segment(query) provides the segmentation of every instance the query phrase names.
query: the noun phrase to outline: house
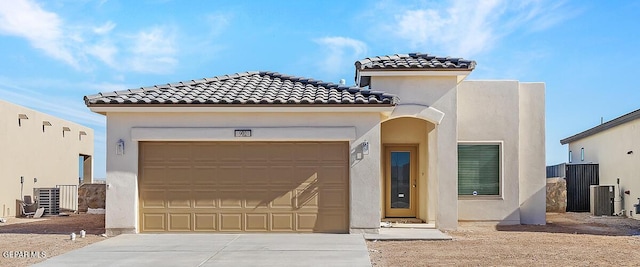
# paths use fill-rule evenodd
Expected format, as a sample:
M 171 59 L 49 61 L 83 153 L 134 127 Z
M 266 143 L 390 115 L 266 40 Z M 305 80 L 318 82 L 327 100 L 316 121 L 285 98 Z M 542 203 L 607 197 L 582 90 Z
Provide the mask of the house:
M 89 128 L 14 104 L 0 100 L 0 197 L 1 217 L 7 217 L 21 215 L 21 210 L 17 208 L 16 200 L 22 200 L 24 195 L 33 196 L 33 188 L 51 188 L 60 185 L 78 185 L 79 181 L 88 182 L 92 181 L 94 139 L 93 130 Z
M 249 72 L 87 96 L 85 101 L 90 110 L 107 116 L 107 145 L 118 149 L 107 151 L 107 207 L 106 226 L 110 234 L 147 232 L 300 232 L 376 233 L 383 218 L 411 218 L 435 225 L 438 229 L 456 229 L 459 220 L 497 221 L 506 224 L 545 224 L 544 84 L 513 81 L 463 81 L 475 67 L 475 61 L 413 53 L 368 58 L 355 62 L 355 86 L 351 87 L 271 72 Z
M 640 218 L 634 205 L 638 203 L 640 196 L 640 181 L 637 177 L 640 170 L 636 153 L 640 153 L 640 141 L 638 137 L 640 122 L 640 110 L 637 110 L 569 137 L 563 139 L 559 142 L 563 145 L 568 144 L 568 161 L 572 164 L 597 164 L 599 171 L 599 185 L 613 185 L 615 189 L 614 195 L 615 203 L 613 213 L 624 215 L 636 219 Z

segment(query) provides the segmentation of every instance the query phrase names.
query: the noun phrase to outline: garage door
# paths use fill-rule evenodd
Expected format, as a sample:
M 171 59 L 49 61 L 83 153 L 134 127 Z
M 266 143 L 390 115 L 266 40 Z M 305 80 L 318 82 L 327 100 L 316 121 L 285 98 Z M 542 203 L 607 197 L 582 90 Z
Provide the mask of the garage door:
M 304 142 L 300 143 L 280 142 L 140 142 L 139 204 L 140 228 L 141 232 L 321 232 L 348 233 L 348 180 L 349 159 L 348 142 Z

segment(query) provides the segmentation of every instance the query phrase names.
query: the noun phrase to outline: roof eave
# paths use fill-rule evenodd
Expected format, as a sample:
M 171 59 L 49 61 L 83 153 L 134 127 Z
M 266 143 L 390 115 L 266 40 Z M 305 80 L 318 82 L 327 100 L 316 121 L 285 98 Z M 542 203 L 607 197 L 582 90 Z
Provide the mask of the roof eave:
M 602 124 L 587 130 L 566 138 L 560 140 L 561 145 L 563 145 L 580 140 L 585 138 L 607 130 L 626 123 L 640 118 L 640 109 L 639 109 Z
M 447 77 L 456 77 L 458 83 L 465 79 L 474 69 L 427 69 L 410 68 L 412 69 L 370 69 L 356 70 L 356 80 L 357 86 L 364 87 L 370 85 L 370 80 L 362 77 L 390 77 L 413 76 Z
M 105 115 L 106 113 L 113 112 L 138 113 L 153 113 L 164 112 L 171 113 L 182 112 L 186 113 L 195 112 L 243 113 L 260 112 L 271 112 L 282 113 L 303 112 L 332 113 L 348 112 L 383 113 L 394 111 L 395 104 L 333 104 L 329 105 L 307 104 L 269 105 L 265 104 L 253 105 L 231 104 L 219 105 L 200 105 L 178 104 L 152 104 L 138 105 L 116 104 L 94 104 L 88 106 L 91 111 L 97 113 Z

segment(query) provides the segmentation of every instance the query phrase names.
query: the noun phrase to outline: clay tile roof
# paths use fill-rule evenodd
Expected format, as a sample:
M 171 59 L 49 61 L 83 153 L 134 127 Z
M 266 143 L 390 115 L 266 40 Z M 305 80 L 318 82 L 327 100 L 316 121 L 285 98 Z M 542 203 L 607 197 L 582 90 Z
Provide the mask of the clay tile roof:
M 252 105 L 262 105 L 266 104 L 287 105 L 303 104 L 308 105 L 334 105 L 339 104 L 362 105 L 372 104 L 394 106 L 398 100 L 396 96 L 381 92 L 371 91 L 358 87 L 349 87 L 306 78 L 285 75 L 274 72 L 245 72 L 235 74 L 168 84 L 111 92 L 105 92 L 84 97 L 86 106 L 103 105 L 135 105 L 156 104 L 222 105 L 229 104 Z
M 472 70 L 475 68 L 476 62 L 472 60 L 466 60 L 461 58 L 441 57 L 420 53 L 411 53 L 407 54 L 399 54 L 384 56 L 379 56 L 356 61 L 355 65 L 358 70 L 375 69 L 392 69 L 396 70 L 409 69 L 449 70 Z

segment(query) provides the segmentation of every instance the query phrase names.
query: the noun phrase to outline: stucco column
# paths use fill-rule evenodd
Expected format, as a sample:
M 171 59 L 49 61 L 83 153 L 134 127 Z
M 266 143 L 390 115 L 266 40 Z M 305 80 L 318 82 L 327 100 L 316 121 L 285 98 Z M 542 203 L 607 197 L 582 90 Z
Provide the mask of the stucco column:
M 109 236 L 130 233 L 136 233 L 137 229 L 138 193 L 137 189 L 138 157 L 138 146 L 137 142 L 133 142 L 130 137 L 130 133 L 128 128 L 107 127 L 107 174 L 106 181 L 107 185 L 106 194 L 106 209 L 105 224 L 106 232 Z M 120 155 L 116 155 L 116 143 L 121 139 L 125 142 L 124 153 Z M 108 124 L 117 125 L 118 115 L 111 115 L 107 117 Z
M 435 171 L 438 182 L 437 186 L 438 190 L 438 198 L 436 220 L 436 228 L 443 230 L 453 230 L 457 229 L 458 217 L 457 174 L 458 170 L 457 147 L 457 89 L 447 91 L 438 101 L 436 108 L 445 113 L 444 117 L 441 124 L 437 125 L 435 133 L 437 141 L 432 143 L 430 138 L 430 146 L 435 144 L 436 169 Z
M 351 166 L 350 177 L 350 233 L 377 233 L 380 225 L 380 220 L 381 214 L 379 204 L 381 200 L 380 190 L 380 182 L 381 168 L 380 161 L 381 155 L 380 124 L 377 124 L 366 133 L 351 143 L 351 158 L 350 162 Z M 357 148 L 366 140 L 369 144 L 369 155 L 363 155 L 361 160 L 356 158 L 356 153 L 361 151 Z
M 519 130 L 520 134 L 519 169 L 519 185 L 520 219 L 522 224 L 546 224 L 546 184 L 545 161 L 545 91 L 544 84 L 540 83 L 524 83 L 520 85 L 520 96 L 519 100 L 520 108 L 520 119 Z

